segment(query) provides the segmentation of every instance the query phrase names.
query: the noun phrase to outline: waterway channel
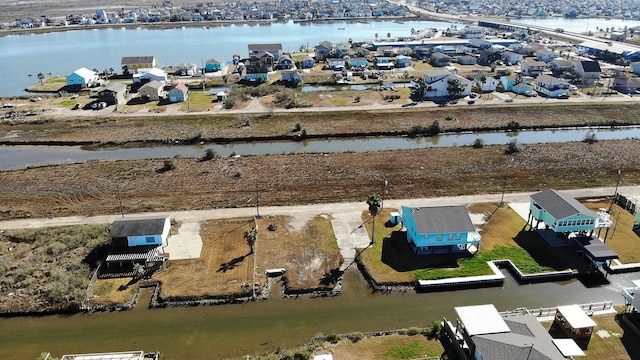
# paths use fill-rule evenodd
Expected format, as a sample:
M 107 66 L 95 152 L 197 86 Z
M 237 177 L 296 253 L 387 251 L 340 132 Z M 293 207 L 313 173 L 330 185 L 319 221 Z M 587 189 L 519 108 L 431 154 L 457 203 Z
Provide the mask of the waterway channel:
M 596 139 L 603 140 L 640 138 L 640 127 L 622 127 L 624 128 L 564 129 L 512 132 L 462 133 L 443 134 L 432 137 L 379 137 L 348 139 L 336 139 L 293 141 L 256 142 L 246 143 L 189 145 L 158 146 L 121 149 L 110 149 L 94 151 L 84 150 L 78 146 L 0 146 L 0 170 L 5 170 L 50 164 L 87 161 L 93 159 L 107 159 L 112 160 L 158 158 L 169 158 L 178 155 L 188 157 L 201 157 L 205 149 L 210 148 L 222 156 L 237 155 L 255 155 L 296 153 L 357 152 L 416 149 L 431 147 L 468 146 L 480 137 L 486 145 L 494 145 L 505 144 L 512 140 L 517 140 L 520 144 L 582 141 L 587 134 L 594 134 Z
M 314 298 L 282 299 L 274 292 L 268 300 L 235 305 L 166 308 L 151 310 L 145 308 L 149 293 L 132 311 L 87 314 L 0 318 L 0 359 L 34 359 L 43 351 L 49 351 L 58 356 L 71 353 L 131 350 L 160 351 L 164 360 L 239 358 L 247 354 L 259 354 L 292 347 L 305 342 L 317 334 L 348 333 L 356 331 L 377 331 L 428 325 L 444 316 L 454 317 L 453 307 L 476 304 L 493 303 L 501 311 L 524 307 L 535 308 L 565 304 L 613 301 L 614 305 L 624 304 L 619 289 L 630 284 L 630 274 L 609 275 L 608 279 L 611 283 L 598 286 L 586 285 L 578 280 L 548 283 L 520 285 L 504 270 L 507 279 L 503 287 L 427 293 L 402 292 L 374 293 L 367 287 L 359 272 L 350 269 L 345 275 L 343 295 L 331 298 Z

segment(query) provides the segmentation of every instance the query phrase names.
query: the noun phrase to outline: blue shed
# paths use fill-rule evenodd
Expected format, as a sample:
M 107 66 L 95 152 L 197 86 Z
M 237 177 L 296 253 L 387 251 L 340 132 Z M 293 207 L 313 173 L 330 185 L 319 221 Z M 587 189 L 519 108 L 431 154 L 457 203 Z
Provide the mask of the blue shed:
M 411 208 L 402 206 L 402 222 L 406 229 L 407 239 L 416 254 L 427 254 L 461 252 L 468 251 L 473 252 L 474 248 L 479 247 L 481 238 L 464 206 L 417 207 Z

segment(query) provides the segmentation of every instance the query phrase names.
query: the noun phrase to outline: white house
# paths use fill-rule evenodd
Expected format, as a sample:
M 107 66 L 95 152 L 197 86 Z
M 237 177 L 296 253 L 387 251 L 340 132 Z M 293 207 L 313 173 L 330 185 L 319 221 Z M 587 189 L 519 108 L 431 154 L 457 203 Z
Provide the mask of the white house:
M 450 92 L 450 87 L 453 82 L 457 81 L 460 83 L 462 91 L 457 94 L 457 96 L 466 96 L 471 93 L 472 83 L 471 81 L 463 77 L 457 75 L 445 70 L 429 70 L 424 73 L 423 79 L 425 86 L 423 97 L 427 98 L 448 97 L 456 94 Z
M 523 56 L 517 53 L 510 51 L 504 51 L 502 54 L 502 59 L 505 63 L 513 65 L 517 64 L 523 60 Z
M 522 75 L 529 76 L 535 76 L 539 75 L 545 70 L 546 64 L 545 62 L 541 61 L 523 61 L 521 64 L 521 71 Z
M 157 68 L 153 68 L 149 69 L 138 69 L 138 73 L 133 75 L 133 83 L 143 83 L 145 82 L 156 81 L 160 82 L 164 85 L 167 81 L 167 76 L 165 72 L 161 69 Z
M 589 60 L 578 61 L 574 66 L 574 73 L 579 77 L 585 79 L 591 80 L 599 78 L 601 73 L 601 67 L 597 61 Z
M 551 98 L 568 97 L 569 93 L 570 84 L 564 79 L 554 77 L 550 75 L 543 74 L 537 77 L 534 82 L 535 90 L 544 95 Z
M 480 74 L 478 74 L 475 78 L 475 84 L 480 88 L 482 92 L 492 92 L 496 90 L 497 86 L 500 82 L 500 81 L 492 77 Z M 484 81 L 483 79 L 484 76 Z
M 559 54 L 553 51 L 545 49 L 541 49 L 543 50 L 538 50 L 536 53 L 536 60 L 545 62 L 546 63 L 550 62 L 559 57 Z
M 66 80 L 67 85 L 74 86 L 86 87 L 90 87 L 94 85 L 98 80 L 98 75 L 93 71 L 83 67 L 70 74 Z

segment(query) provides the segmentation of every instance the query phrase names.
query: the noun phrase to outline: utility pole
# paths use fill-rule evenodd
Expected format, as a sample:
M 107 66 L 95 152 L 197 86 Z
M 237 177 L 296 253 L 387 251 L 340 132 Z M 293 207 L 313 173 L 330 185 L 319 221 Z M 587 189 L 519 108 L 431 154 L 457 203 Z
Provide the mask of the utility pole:
M 503 182 L 501 198 L 499 205 L 499 207 L 503 207 L 504 205 L 504 197 L 506 189 L 508 175 L 509 169 L 509 163 L 507 163 L 505 174 Z M 514 158 L 513 159 L 512 157 L 510 162 L 513 162 Z
M 257 179 L 256 182 L 256 219 L 258 219 L 260 218 L 259 209 L 259 183 Z
M 381 212 L 384 208 L 384 198 L 386 194 L 387 190 L 386 189 L 388 185 L 388 181 L 385 176 L 383 179 L 383 186 L 381 200 Z
M 608 210 L 608 212 L 610 212 L 615 201 L 618 193 L 618 188 L 621 181 L 621 178 L 622 174 L 621 169 L 618 169 L 618 177 L 615 189 L 614 195 L 612 201 Z

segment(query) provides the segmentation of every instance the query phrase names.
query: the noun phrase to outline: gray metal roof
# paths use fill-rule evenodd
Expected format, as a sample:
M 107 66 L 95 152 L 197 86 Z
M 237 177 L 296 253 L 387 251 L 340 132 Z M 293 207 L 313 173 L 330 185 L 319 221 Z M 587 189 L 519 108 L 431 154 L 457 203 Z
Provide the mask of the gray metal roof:
M 579 236 L 574 239 L 585 251 L 588 257 L 595 261 L 603 261 L 613 259 L 618 259 L 619 257 L 616 252 L 611 249 L 608 245 L 597 239 L 592 238 L 587 236 Z
M 567 360 L 553 343 L 551 337 L 548 332 L 538 321 L 534 316 L 528 315 L 519 315 L 503 318 L 512 331 L 508 333 L 476 335 L 471 338 L 484 359 L 499 360 L 529 359 L 532 360 Z
M 595 218 L 596 214 L 587 208 L 572 197 L 558 191 L 550 189 L 531 195 L 531 198 L 546 211 L 550 214 L 557 220 L 563 219 L 573 215 L 580 214 Z
M 118 238 L 131 236 L 154 235 L 159 235 L 163 233 L 166 218 L 156 218 L 152 219 L 122 220 L 113 222 L 110 232 L 110 238 Z
M 137 64 L 144 63 L 153 63 L 155 56 L 136 56 L 138 57 L 132 56 L 134 57 L 122 57 L 121 61 L 121 65 Z
M 476 230 L 465 207 L 463 206 L 442 206 L 440 207 L 432 207 L 412 208 L 410 209 L 419 233 L 442 233 L 465 232 L 471 232 Z

